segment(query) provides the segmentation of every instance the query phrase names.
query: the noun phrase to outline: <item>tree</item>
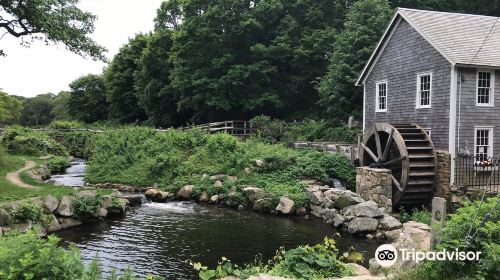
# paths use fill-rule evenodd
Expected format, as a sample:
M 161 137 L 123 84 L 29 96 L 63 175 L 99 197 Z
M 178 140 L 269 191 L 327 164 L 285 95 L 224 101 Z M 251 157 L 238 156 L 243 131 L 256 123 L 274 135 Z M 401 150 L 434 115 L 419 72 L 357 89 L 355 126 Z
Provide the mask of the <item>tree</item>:
M 353 5 L 346 16 L 345 28 L 338 37 L 333 53 L 330 59 L 330 65 L 326 74 L 321 80 L 318 87 L 321 97 L 321 104 L 325 109 L 331 118 L 338 122 L 346 119 L 350 115 L 360 118 L 363 104 L 362 92 L 362 88 L 354 86 L 358 76 L 369 58 L 372 52 L 383 33 L 393 13 L 386 0 L 360 0 Z
M 157 16 L 154 20 L 155 26 L 155 30 L 167 29 L 171 29 L 178 30 L 180 27 L 183 20 L 183 15 L 182 8 L 180 0 L 170 0 L 162 2 L 160 7 L 157 12 Z
M 78 0 L 0 0 L 0 28 L 15 37 L 29 37 L 28 41 L 23 39 L 22 44 L 28 47 L 33 40 L 41 40 L 47 43 L 61 43 L 65 45 L 67 49 L 79 55 L 85 56 L 89 56 L 95 59 L 105 60 L 103 53 L 106 49 L 99 45 L 88 36 L 94 31 L 94 26 L 95 16 L 78 8 Z
M 52 103 L 55 96 L 53 93 L 48 93 L 46 94 L 41 94 L 31 98 L 26 99 L 23 110 L 21 116 L 21 124 L 28 126 L 37 126 L 46 125 L 50 123 L 53 118 L 52 113 L 53 105 Z
M 68 108 L 72 116 L 77 120 L 90 123 L 102 120 L 106 120 L 108 116 L 109 106 L 106 100 L 106 89 L 104 80 L 102 76 L 90 74 L 73 81 L 70 85 L 70 92 L 71 94 L 68 103 Z
M 23 106 L 21 101 L 16 98 L 11 96 L 4 92 L 0 91 L 0 125 L 9 125 L 14 124 L 18 122 L 21 115 L 22 110 Z
M 139 105 L 143 108 L 148 116 L 151 123 L 158 127 L 165 127 L 182 125 L 187 120 L 187 116 L 177 113 L 177 107 L 178 96 L 174 90 L 170 87 L 170 77 L 171 65 L 168 60 L 172 42 L 173 31 L 168 29 L 160 29 L 151 35 L 147 45 L 142 54 L 141 58 L 138 63 L 138 69 L 135 73 L 135 85 L 136 95 L 139 101 Z
M 107 99 L 110 105 L 110 117 L 117 120 L 122 123 L 132 123 L 140 121 L 144 121 L 147 117 L 143 109 L 139 106 L 134 87 L 134 73 L 138 68 L 137 64 L 141 57 L 142 53 L 148 42 L 148 35 L 138 34 L 119 50 L 119 53 L 114 58 L 105 72 L 104 76 L 107 88 Z
M 66 91 L 62 91 L 58 93 L 53 100 L 53 107 L 52 112 L 51 112 L 54 118 L 54 120 L 67 120 L 71 119 L 71 115 L 68 106 L 69 100 L 71 96 L 71 93 Z

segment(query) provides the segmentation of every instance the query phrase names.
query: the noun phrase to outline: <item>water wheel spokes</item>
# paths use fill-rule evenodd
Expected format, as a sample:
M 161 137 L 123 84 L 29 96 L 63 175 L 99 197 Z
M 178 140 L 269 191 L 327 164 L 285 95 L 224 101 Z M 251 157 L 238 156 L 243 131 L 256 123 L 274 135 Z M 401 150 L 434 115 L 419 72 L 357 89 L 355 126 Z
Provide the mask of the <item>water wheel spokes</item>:
M 393 189 L 393 205 L 402 204 L 422 204 L 432 197 L 434 185 L 435 167 L 436 168 L 434 147 L 431 140 L 425 132 L 420 126 L 413 124 L 401 124 L 393 125 L 385 123 L 377 123 L 366 132 L 360 144 L 361 147 L 359 157 L 361 166 L 368 166 L 374 168 L 382 168 L 391 170 Z

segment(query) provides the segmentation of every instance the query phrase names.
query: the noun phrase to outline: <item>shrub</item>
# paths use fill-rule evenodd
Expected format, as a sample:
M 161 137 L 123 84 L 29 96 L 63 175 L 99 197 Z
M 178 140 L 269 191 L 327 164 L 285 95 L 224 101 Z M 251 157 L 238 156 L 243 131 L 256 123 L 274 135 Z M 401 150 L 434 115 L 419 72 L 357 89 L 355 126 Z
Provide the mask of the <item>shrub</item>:
M 117 278 L 115 270 L 107 277 L 103 277 L 101 271 L 98 258 L 91 263 L 87 270 L 83 264 L 79 250 L 75 246 L 70 246 L 67 250 L 59 246 L 60 238 L 50 235 L 47 239 L 39 239 L 34 231 L 24 234 L 10 234 L 0 237 L 0 279 L 46 279 L 69 280 L 99 280 L 103 279 L 112 280 L 138 280 L 128 268 L 123 275 Z M 147 279 L 154 280 L 159 280 L 163 278 L 154 277 L 150 275 Z
M 20 207 L 16 209 L 12 210 L 10 214 L 14 222 L 26 222 L 24 221 L 30 220 L 34 222 L 38 222 L 41 219 L 43 211 L 41 207 L 31 204 L 24 202 L 26 203 L 22 203 Z
M 16 154 L 23 154 L 36 156 L 45 155 L 68 156 L 68 153 L 65 147 L 58 143 L 43 132 L 17 127 L 10 127 L 6 130 L 2 140 L 7 146 L 9 152 Z
M 74 211 L 74 215 L 78 218 L 87 218 L 91 217 L 96 214 L 98 210 L 100 207 L 102 201 L 102 197 L 99 195 L 95 196 L 93 196 L 78 198 L 73 201 Z
M 431 214 L 428 209 L 424 208 L 418 209 L 419 208 L 414 208 L 409 212 L 408 212 L 403 208 L 401 206 L 400 211 L 400 221 L 403 223 L 410 221 L 414 221 L 427 224 L 427 225 L 431 225 Z
M 325 238 L 324 243 L 311 246 L 305 245 L 286 251 L 283 249 L 279 250 L 276 256 L 265 265 L 260 261 L 245 265 L 241 268 L 231 263 L 231 261 L 224 258 L 214 270 L 210 270 L 198 263 L 193 266 L 200 271 L 199 275 L 202 280 L 218 279 L 229 276 L 235 276 L 244 279 L 254 274 L 261 273 L 267 273 L 276 276 L 286 277 L 294 279 L 309 279 L 311 280 L 352 275 L 354 273 L 343 264 L 337 250 L 333 239 Z
M 57 120 L 52 122 L 47 126 L 47 128 L 54 129 L 74 129 L 85 128 L 85 125 L 81 123 L 75 121 L 61 120 Z
M 63 157 L 57 156 L 49 159 L 45 164 L 50 174 L 63 173 L 67 167 L 71 165 L 69 160 L 68 157 Z
M 92 141 L 96 133 L 97 132 L 85 131 L 52 131 L 47 134 L 67 149 L 70 155 L 80 158 L 89 158 L 91 153 L 92 145 Z

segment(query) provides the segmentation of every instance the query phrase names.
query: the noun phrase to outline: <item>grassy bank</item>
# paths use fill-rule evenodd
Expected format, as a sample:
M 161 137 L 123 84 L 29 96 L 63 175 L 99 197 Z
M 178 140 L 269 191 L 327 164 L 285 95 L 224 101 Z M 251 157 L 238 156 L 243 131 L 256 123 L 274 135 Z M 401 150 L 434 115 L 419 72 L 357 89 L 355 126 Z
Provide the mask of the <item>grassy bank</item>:
M 92 155 L 88 163 L 86 181 L 92 183 L 117 183 L 148 187 L 156 186 L 169 191 L 175 191 L 185 185 L 194 185 L 194 195 L 206 192 L 210 195 L 232 193 L 235 199 L 245 200 L 242 190 L 245 186 L 252 185 L 263 189 L 272 201 L 277 201 L 280 196 L 286 196 L 295 201 L 298 206 L 304 206 L 309 203 L 304 190 L 304 186 L 300 181 L 304 179 L 312 179 L 326 183 L 329 178 L 339 178 L 349 187 L 354 187 L 355 171 L 351 163 L 341 155 L 331 155 L 315 151 L 291 149 L 279 144 L 273 145 L 256 140 L 241 141 L 235 137 L 225 134 L 210 135 L 200 131 L 193 130 L 189 131 L 171 130 L 160 133 L 148 128 L 134 128 L 110 131 L 96 135 L 92 142 Z M 204 177 L 218 174 L 224 174 L 229 176 L 221 176 L 221 185 L 215 185 Z

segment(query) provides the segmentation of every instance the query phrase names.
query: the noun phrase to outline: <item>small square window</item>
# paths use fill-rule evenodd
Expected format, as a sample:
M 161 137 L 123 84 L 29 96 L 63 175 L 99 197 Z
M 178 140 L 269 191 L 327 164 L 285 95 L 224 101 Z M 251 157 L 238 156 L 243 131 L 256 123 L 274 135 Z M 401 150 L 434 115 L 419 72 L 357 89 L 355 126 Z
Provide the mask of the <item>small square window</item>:
M 430 73 L 425 73 L 427 74 L 422 74 L 417 76 L 417 108 L 431 108 L 432 83 L 432 74 Z
M 387 82 L 379 82 L 381 83 L 376 83 L 376 112 L 387 112 Z

